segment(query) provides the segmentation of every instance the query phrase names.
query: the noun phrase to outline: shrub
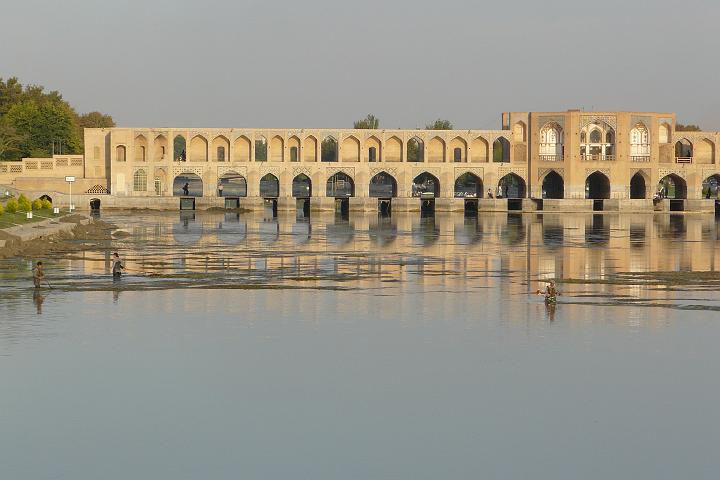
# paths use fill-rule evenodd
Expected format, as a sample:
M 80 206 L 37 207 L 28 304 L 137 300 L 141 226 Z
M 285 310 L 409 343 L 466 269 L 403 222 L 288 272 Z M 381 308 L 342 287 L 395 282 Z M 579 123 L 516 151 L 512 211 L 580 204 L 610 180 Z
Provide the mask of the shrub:
M 4 208 L 2 204 L 0 204 L 0 216 L 4 214 Z
M 41 200 L 39 199 L 37 199 L 32 202 L 32 210 L 39 210 L 43 208 L 43 205 Z
M 6 211 L 9 213 L 16 213 L 18 209 L 18 203 L 16 199 L 12 198 L 6 202 Z
M 52 204 L 47 198 L 41 200 L 41 204 L 43 209 L 50 209 L 52 208 Z
M 23 195 L 21 195 L 18 199 L 18 206 L 21 211 L 23 211 L 28 212 L 32 210 L 32 205 L 29 199 Z

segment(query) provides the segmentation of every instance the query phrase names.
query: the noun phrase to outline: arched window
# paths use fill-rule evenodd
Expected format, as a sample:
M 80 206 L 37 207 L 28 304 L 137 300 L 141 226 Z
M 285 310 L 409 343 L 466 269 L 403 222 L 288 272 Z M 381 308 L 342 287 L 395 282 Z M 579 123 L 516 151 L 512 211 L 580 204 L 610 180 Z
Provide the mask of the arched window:
M 224 162 L 225 160 L 225 147 L 223 146 L 218 146 L 217 149 L 216 153 L 216 157 L 218 162 Z
M 267 139 L 263 135 L 255 139 L 255 161 L 262 162 L 267 161 Z
M 143 192 L 147 191 L 147 173 L 143 170 L 137 170 L 133 176 L 133 191 L 138 192 Z
M 551 123 L 544 126 L 541 130 L 539 150 L 540 161 L 563 161 L 563 138 L 562 129 L 557 123 Z
M 297 162 L 298 160 L 298 148 L 295 146 L 294 146 L 290 148 L 290 161 L 293 162 Z
M 581 129 L 580 140 L 580 153 L 583 161 L 599 161 L 614 160 L 615 133 L 613 127 L 603 121 L 598 120 L 587 125 Z
M 331 136 L 327 136 L 321 143 L 321 162 L 338 162 L 338 143 L 336 139 Z
M 592 130 L 590 134 L 590 143 L 601 143 L 601 134 L 600 130 Z
M 414 137 L 407 141 L 406 156 L 407 162 L 424 162 L 424 143 L 419 137 Z
M 675 143 L 675 149 L 676 161 L 679 163 L 691 163 L 693 155 L 693 144 L 687 139 L 684 138 Z
M 453 151 L 453 161 L 457 163 L 460 162 L 462 162 L 462 150 L 460 147 L 456 147 Z
M 116 161 L 121 162 L 125 162 L 126 160 L 126 147 L 122 145 L 118 145 L 116 148 Z
M 630 136 L 631 161 L 649 161 L 650 151 L 649 138 L 648 131 L 644 124 L 638 123 L 631 129 Z
M 368 150 L 368 161 L 371 162 L 377 162 L 377 151 L 376 147 L 370 147 Z

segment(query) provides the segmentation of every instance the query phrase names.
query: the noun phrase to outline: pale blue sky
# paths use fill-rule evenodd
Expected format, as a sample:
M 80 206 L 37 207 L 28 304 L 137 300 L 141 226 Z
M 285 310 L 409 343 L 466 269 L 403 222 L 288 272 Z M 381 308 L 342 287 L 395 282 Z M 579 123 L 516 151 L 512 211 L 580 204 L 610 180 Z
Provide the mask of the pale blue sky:
M 372 111 L 386 128 L 422 126 L 436 117 L 449 118 L 458 128 L 498 128 L 502 110 L 564 110 L 568 108 L 675 111 L 680 122 L 701 124 L 705 129 L 720 129 L 720 97 L 716 88 L 720 72 L 720 3 L 716 0 L 605 0 L 601 2 L 516 0 L 487 2 L 458 0 L 368 1 L 354 3 L 326 0 L 285 1 L 209 0 L 102 1 L 80 0 L 22 0 L 4 8 L 0 24 L 0 77 L 17 76 L 25 83 L 36 83 L 59 91 L 81 111 L 97 109 L 112 114 L 120 126 L 295 127 L 351 127 L 352 121 Z

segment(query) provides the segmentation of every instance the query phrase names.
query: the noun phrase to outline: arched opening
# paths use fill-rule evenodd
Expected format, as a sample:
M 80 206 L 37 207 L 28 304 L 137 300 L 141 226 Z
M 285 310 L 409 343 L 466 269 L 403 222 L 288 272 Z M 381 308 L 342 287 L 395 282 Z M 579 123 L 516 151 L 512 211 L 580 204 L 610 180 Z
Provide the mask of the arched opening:
M 312 136 L 307 136 L 304 141 L 302 151 L 303 157 L 303 161 L 308 162 L 317 162 L 317 142 L 316 138 Z
M 383 146 L 381 161 L 386 162 L 400 162 L 402 154 L 402 143 L 400 139 L 394 136 L 387 140 Z
M 126 160 L 126 147 L 122 145 L 118 145 L 116 148 L 116 161 L 121 162 L 125 162 Z
M 224 197 L 247 197 L 247 182 L 245 177 L 235 172 L 230 171 L 222 175 L 219 180 L 219 185 L 222 186 L 221 192 Z
M 197 162 L 207 162 L 208 158 L 208 142 L 203 136 L 197 135 L 191 139 L 189 153 L 189 160 Z
M 471 157 L 471 162 L 488 162 L 488 152 L 489 148 L 488 143 L 484 138 L 480 137 L 476 137 L 472 142 L 471 149 L 472 150 Z
M 670 133 L 671 129 L 669 125 L 666 123 L 661 123 L 659 126 L 658 138 L 660 144 L 665 144 L 670 143 Z
M 610 199 L 610 182 L 607 176 L 600 172 L 596 171 L 587 177 L 585 184 L 586 199 Z
M 154 160 L 159 161 L 166 159 L 168 143 L 167 139 L 164 135 L 160 134 L 155 138 L 153 142 L 153 146 Z
M 289 152 L 290 156 L 290 162 L 298 162 L 300 158 L 299 156 L 300 152 L 300 141 L 298 137 L 293 136 L 288 139 Z
M 254 160 L 257 162 L 263 162 L 267 161 L 267 139 L 262 135 L 255 138 L 255 145 Z
M 457 147 L 453 149 L 453 162 L 456 163 L 460 163 L 463 161 L 462 158 L 462 149 L 458 147 Z
M 48 195 L 46 194 L 44 194 L 39 197 L 41 201 L 42 200 L 46 200 L 52 204 L 52 198 Z
M 467 144 L 463 138 L 459 137 L 454 137 L 450 142 L 449 146 L 453 153 L 452 152 L 453 163 L 462 163 L 467 162 Z
M 90 200 L 90 207 L 91 211 L 99 211 L 101 207 L 101 200 L 97 198 L 94 198 Z
M 674 174 L 670 174 L 661 179 L 658 185 L 658 193 L 661 198 L 678 199 L 687 199 L 687 186 L 685 180 Z
M 293 146 L 291 147 L 290 148 L 290 161 L 293 162 L 298 162 L 298 147 L 294 146 Z
M 693 155 L 693 144 L 687 139 L 684 138 L 676 142 L 675 147 L 675 154 L 677 163 L 691 163 Z
M 429 142 L 428 147 L 428 161 L 434 163 L 443 163 L 445 160 L 445 142 L 441 138 L 436 136 L 432 138 Z
M 312 196 L 312 183 L 310 178 L 306 174 L 301 173 L 294 178 L 292 184 L 292 196 L 298 198 L 308 198 Z
M 636 172 L 633 176 L 630 181 L 630 199 L 645 199 L 647 194 L 646 189 L 646 184 L 644 176 L 640 172 Z
M 562 127 L 558 124 L 554 122 L 550 122 L 542 127 L 540 134 L 539 155 L 541 161 L 562 161 L 564 156 L 564 136 Z
M 380 162 L 380 141 L 374 136 L 372 136 L 366 140 L 365 144 L 367 148 L 368 162 Z
M 342 162 L 360 162 L 360 144 L 359 140 L 355 137 L 351 135 L 347 137 L 343 140 L 342 147 Z
M 222 135 L 219 135 L 213 139 L 212 144 L 212 150 L 214 154 L 214 160 L 218 162 L 224 162 L 230 159 L 228 157 L 230 146 L 229 139 Z
M 337 172 L 328 179 L 326 186 L 326 197 L 350 197 L 354 196 L 354 183 L 351 177 L 343 172 Z
M 282 137 L 278 135 L 273 137 L 271 141 L 270 148 L 271 161 L 275 162 L 284 162 L 284 141 Z
M 146 162 L 146 155 L 148 144 L 146 137 L 142 135 L 137 135 L 134 142 L 135 144 L 135 153 L 134 160 L 137 162 Z
M 500 179 L 498 183 L 498 198 L 505 198 L 514 199 L 525 198 L 526 192 L 526 185 L 524 180 L 519 176 L 513 173 L 509 173 Z
M 412 197 L 439 197 L 440 193 L 440 183 L 438 179 L 425 171 L 413 179 L 412 190 Z
M 197 175 L 193 173 L 183 173 L 174 178 L 173 185 L 173 196 L 198 197 L 203 197 L 203 183 L 201 178 Z
M 714 156 L 715 146 L 713 142 L 708 139 L 702 138 L 696 145 L 693 152 L 693 162 L 697 164 L 714 164 Z
M 461 175 L 456 179 L 454 187 L 454 196 L 457 198 L 481 198 L 483 195 L 483 187 L 482 180 L 472 173 L 466 172 Z
M 597 161 L 614 160 L 615 150 L 615 133 L 613 127 L 602 121 L 595 121 L 583 127 L 580 133 L 580 152 L 582 161 Z
M 414 137 L 407 141 L 406 150 L 406 162 L 413 162 L 418 163 L 424 161 L 424 143 L 419 137 Z
M 371 178 L 369 186 L 369 196 L 377 198 L 391 198 L 397 196 L 397 182 L 393 176 L 385 172 L 380 172 Z
M 328 136 L 321 142 L 321 162 L 338 162 L 338 143 L 336 139 L 332 136 Z
M 174 136 L 173 145 L 173 157 L 175 161 L 186 161 L 187 157 L 186 142 L 185 138 L 181 135 Z
M 648 129 L 643 123 L 639 122 L 630 130 L 630 151 L 631 161 L 649 161 L 650 153 L 650 145 Z
M 249 162 L 251 157 L 251 144 L 250 139 L 245 136 L 239 136 L 234 142 L 233 147 L 233 151 L 232 155 L 234 161 L 239 162 Z
M 147 173 L 142 169 L 135 171 L 133 175 L 133 192 L 147 192 Z
M 493 142 L 493 162 L 501 162 L 505 163 L 510 162 L 510 145 L 508 140 L 504 137 L 500 137 Z
M 560 174 L 553 170 L 546 174 L 542 183 L 542 198 L 547 199 L 560 199 L 564 198 L 564 180 Z
M 277 198 L 279 195 L 279 182 L 277 178 L 272 174 L 268 173 L 260 179 L 260 196 L 264 198 Z
M 513 140 L 516 142 L 524 142 L 526 139 L 525 133 L 526 129 L 524 122 L 519 121 L 513 125 Z
M 703 180 L 702 188 L 702 192 L 703 198 L 710 199 L 716 199 L 720 198 L 720 174 L 715 174 Z

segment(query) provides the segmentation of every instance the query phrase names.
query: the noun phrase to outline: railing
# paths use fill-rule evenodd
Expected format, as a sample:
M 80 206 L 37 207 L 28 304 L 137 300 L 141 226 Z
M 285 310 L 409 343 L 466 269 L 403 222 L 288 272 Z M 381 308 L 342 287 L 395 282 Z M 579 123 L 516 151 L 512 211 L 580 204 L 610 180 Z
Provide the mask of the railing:
M 565 156 L 561 155 L 557 155 L 555 154 L 551 155 L 541 154 L 540 153 L 539 158 L 540 161 L 555 162 L 563 161 Z
M 581 161 L 615 161 L 615 155 L 592 154 L 582 154 L 581 157 Z
M 676 163 L 683 164 L 688 164 L 692 163 L 692 161 L 693 157 L 676 157 Z
M 650 156 L 648 155 L 631 155 L 630 158 L 632 162 L 650 162 Z

